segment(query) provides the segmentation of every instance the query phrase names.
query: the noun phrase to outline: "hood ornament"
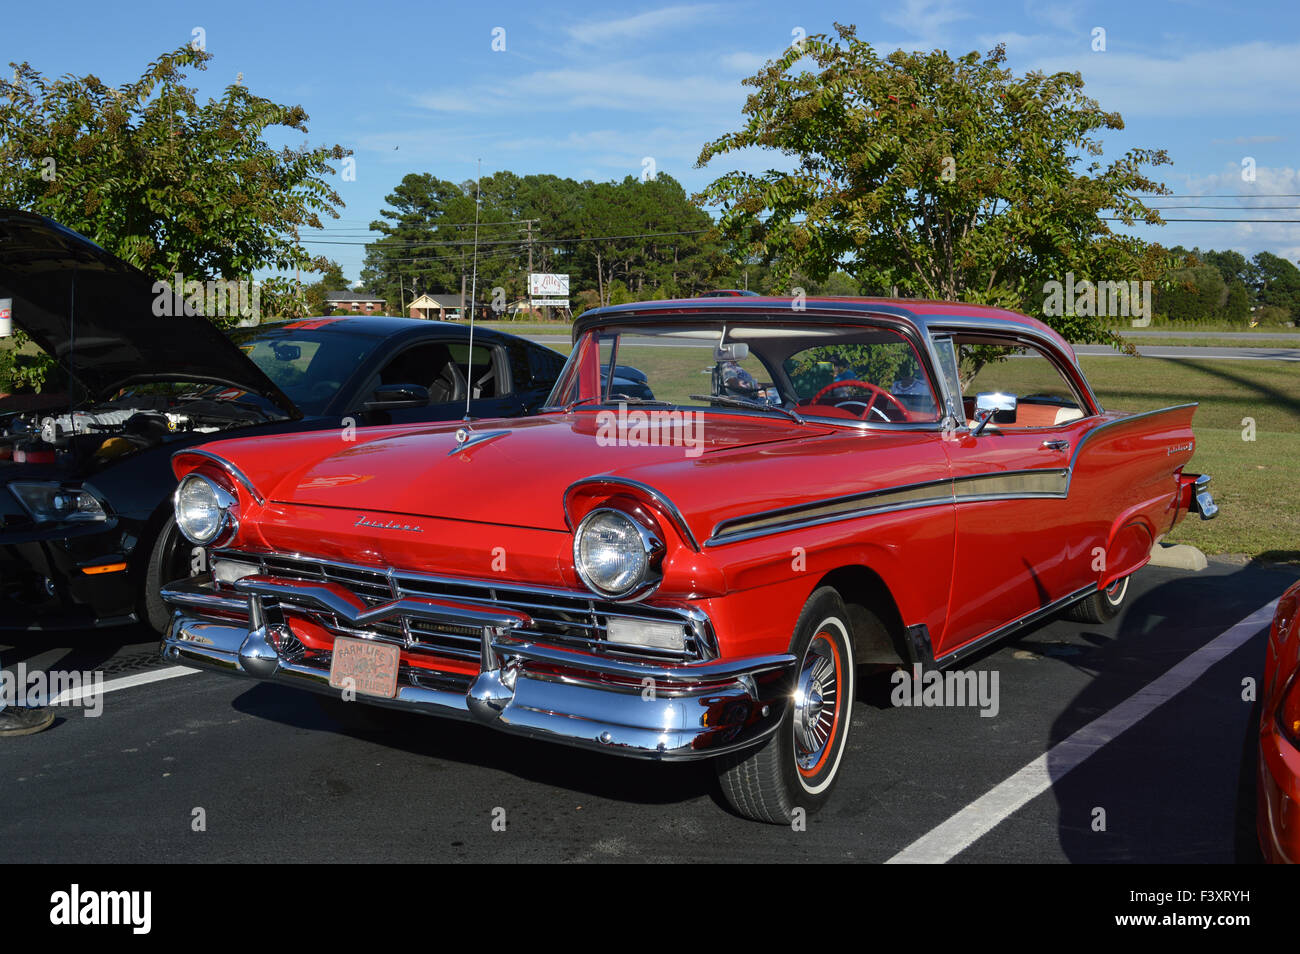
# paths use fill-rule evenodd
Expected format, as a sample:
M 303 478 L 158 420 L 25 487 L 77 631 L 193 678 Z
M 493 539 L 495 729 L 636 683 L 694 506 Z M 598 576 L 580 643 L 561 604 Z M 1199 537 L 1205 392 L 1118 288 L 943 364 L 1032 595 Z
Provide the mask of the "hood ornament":
M 510 430 L 502 430 L 478 432 L 474 432 L 466 428 L 459 428 L 455 433 L 456 445 L 448 452 L 447 456 L 452 456 L 472 449 L 509 434 Z

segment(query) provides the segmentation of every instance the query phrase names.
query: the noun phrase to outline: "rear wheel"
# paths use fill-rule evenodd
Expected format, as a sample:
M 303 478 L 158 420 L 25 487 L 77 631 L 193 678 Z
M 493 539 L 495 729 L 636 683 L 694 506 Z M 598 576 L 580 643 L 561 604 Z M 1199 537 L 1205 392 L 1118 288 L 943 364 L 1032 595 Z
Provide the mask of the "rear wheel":
M 760 747 L 720 758 L 717 764 L 722 791 L 733 808 L 747 818 L 777 824 L 790 824 L 796 808 L 811 814 L 824 806 L 837 780 L 849 730 L 855 686 L 855 662 L 846 609 L 836 590 L 825 586 L 811 595 L 797 622 L 790 649 L 797 661 L 792 695 L 778 729 Z
M 1108 587 L 1093 594 L 1069 607 L 1066 612 L 1067 617 L 1080 622 L 1095 623 L 1104 623 L 1118 615 L 1126 597 L 1130 578 L 1126 576 L 1115 581 Z

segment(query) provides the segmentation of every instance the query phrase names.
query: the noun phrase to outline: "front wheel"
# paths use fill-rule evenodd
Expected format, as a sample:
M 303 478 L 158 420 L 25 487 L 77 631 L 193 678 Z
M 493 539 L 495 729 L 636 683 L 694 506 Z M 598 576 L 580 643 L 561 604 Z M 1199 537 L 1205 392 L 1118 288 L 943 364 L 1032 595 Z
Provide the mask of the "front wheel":
M 149 626 L 160 635 L 165 635 L 169 626 L 172 610 L 161 598 L 162 585 L 187 577 L 191 571 L 191 548 L 180 532 L 173 517 L 168 517 L 154 542 L 146 568 L 142 591 L 140 595 L 141 614 Z
M 1070 606 L 1066 611 L 1068 618 L 1081 622 L 1098 624 L 1107 622 L 1117 616 L 1126 598 L 1130 578 L 1126 576 L 1112 582 L 1106 589 L 1097 591 L 1084 599 Z
M 722 790 L 730 805 L 744 817 L 776 824 L 790 824 L 797 808 L 810 815 L 825 804 L 838 777 L 850 725 L 855 686 L 855 662 L 846 608 L 836 590 L 825 586 L 812 594 L 797 621 L 789 652 L 798 660 L 791 697 L 777 730 L 760 747 L 720 758 L 717 763 Z

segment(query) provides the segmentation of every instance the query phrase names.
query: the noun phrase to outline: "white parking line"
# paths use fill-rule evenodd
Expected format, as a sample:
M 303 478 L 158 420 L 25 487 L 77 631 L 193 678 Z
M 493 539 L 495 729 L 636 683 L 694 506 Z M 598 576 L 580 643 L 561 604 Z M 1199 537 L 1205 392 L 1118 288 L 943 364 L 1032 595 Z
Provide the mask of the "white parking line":
M 1109 711 L 1083 727 L 889 859 L 887 863 L 946 863 L 1035 797 L 1044 792 L 1110 742 L 1198 680 L 1207 671 L 1270 624 L 1277 599 L 1261 607 L 1177 664 L 1170 670 Z
M 55 705 L 78 703 L 96 691 L 103 693 L 144 685 L 200 672 L 200 670 L 183 666 L 175 666 L 163 669 L 136 674 L 105 681 L 97 688 L 92 684 L 83 684 L 79 689 L 62 691 L 50 704 Z

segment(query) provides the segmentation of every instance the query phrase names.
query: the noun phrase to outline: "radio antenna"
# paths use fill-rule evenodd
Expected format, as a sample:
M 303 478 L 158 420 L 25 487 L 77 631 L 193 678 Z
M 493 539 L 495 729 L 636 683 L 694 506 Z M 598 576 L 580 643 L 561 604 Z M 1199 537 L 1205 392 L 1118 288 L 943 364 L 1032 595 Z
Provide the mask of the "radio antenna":
M 470 311 L 469 348 L 467 355 L 466 382 L 466 406 L 464 419 L 467 423 L 471 421 L 470 404 L 474 389 L 472 367 L 476 305 L 477 254 L 478 248 L 481 195 L 481 157 L 477 164 L 476 186 L 474 243 L 473 248 Z

